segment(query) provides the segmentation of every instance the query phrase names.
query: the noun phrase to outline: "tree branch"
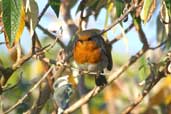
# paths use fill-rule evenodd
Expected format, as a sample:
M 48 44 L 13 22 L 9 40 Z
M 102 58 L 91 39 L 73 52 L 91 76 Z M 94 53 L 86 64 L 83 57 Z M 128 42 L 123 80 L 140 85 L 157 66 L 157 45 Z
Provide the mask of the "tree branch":
M 38 18 L 38 24 L 39 22 L 40 21 L 42 17 L 45 13 L 47 10 L 49 6 L 49 0 L 48 1 L 44 8 L 40 14 Z
M 139 23 L 138 28 L 137 30 L 139 35 L 140 40 L 143 45 L 143 47 L 147 49 L 148 47 L 149 49 L 149 45 L 147 39 L 147 38 L 143 30 L 141 25 Z
M 123 37 L 123 34 L 122 33 L 120 34 L 114 38 L 114 39 L 109 42 L 110 46 L 111 45 L 115 43 Z M 124 30 L 125 33 L 129 32 L 134 26 L 132 23 L 130 26 L 129 24 L 129 27 Z
M 54 40 L 55 39 L 57 39 L 57 41 L 60 45 L 61 47 L 65 49 L 66 47 L 62 41 L 58 38 L 56 38 L 56 36 L 51 33 L 46 29 L 39 24 L 36 26 L 41 30 L 51 38 Z
M 167 64 L 171 64 L 170 63 L 170 60 L 169 63 L 166 63 L 166 67 L 165 65 L 164 68 L 160 71 L 160 67 L 164 67 L 159 63 L 159 64 L 154 66 L 158 66 L 159 65 L 161 66 L 157 67 L 158 69 L 157 68 L 158 72 L 156 77 L 155 74 L 153 74 L 152 70 L 151 73 L 147 78 L 146 81 L 146 85 L 144 87 L 144 91 L 143 89 L 142 95 L 141 95 L 134 100 L 134 102 L 123 111 L 122 114 L 130 114 L 133 109 L 137 107 L 136 106 L 140 104 L 145 97 L 152 89 L 161 79 L 167 75 L 165 71 L 167 68 L 168 70 L 167 66 L 168 68 Z M 164 61 L 166 62 L 168 61 Z
M 114 26 L 120 22 L 132 11 L 138 7 L 136 4 L 132 4 L 126 12 L 118 18 L 109 26 L 105 29 L 101 31 L 99 35 L 101 35 L 113 28 Z

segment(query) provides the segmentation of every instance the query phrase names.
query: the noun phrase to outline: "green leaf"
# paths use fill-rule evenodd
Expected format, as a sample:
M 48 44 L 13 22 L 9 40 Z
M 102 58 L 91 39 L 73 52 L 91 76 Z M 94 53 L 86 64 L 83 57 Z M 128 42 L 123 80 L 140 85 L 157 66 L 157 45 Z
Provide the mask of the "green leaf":
M 2 4 L 3 16 L 3 20 L 5 31 L 7 37 L 8 43 L 9 41 L 10 46 L 14 45 L 14 41 L 16 44 L 19 39 L 24 28 L 24 23 L 25 25 L 24 18 L 25 14 L 24 12 L 23 5 L 22 7 L 23 3 L 22 0 L 2 0 Z
M 143 22 L 145 23 L 150 19 L 153 13 L 155 8 L 156 8 L 156 0 L 144 0 L 144 2 L 142 10 L 140 14 L 141 20 L 145 21 Z
M 132 14 L 133 22 L 134 25 L 136 30 L 139 31 L 141 23 L 141 20 L 138 16 L 137 18 L 135 14 Z
M 145 57 L 146 56 L 144 56 L 140 58 L 139 62 L 140 62 L 139 74 L 140 78 L 139 76 L 140 80 L 144 80 L 149 74 L 150 70 L 149 72 L 149 67 L 147 63 L 147 61 Z
M 117 17 L 121 17 L 120 16 L 123 12 L 124 6 L 124 2 L 121 0 L 115 0 L 116 14 Z
M 166 38 L 167 37 L 166 34 L 165 29 L 163 23 L 161 23 L 160 18 L 158 15 L 157 20 L 157 40 L 159 43 L 163 42 Z
M 167 8 L 169 17 L 171 17 L 171 1 L 169 0 L 165 0 L 166 8 Z
M 0 16 L 2 13 L 2 1 L 0 0 Z
M 57 17 L 59 16 L 60 2 L 60 0 L 50 0 L 50 2 L 49 3 L 55 13 Z

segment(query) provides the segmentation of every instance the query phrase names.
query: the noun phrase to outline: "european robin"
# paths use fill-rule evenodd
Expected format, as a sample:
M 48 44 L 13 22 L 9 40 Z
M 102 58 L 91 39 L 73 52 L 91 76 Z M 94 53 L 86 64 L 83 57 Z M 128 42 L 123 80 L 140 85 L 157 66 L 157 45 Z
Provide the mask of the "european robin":
M 106 68 L 109 70 L 111 70 L 113 65 L 112 61 L 111 50 L 111 45 L 106 43 L 101 35 L 99 35 L 100 31 L 101 30 L 93 29 L 89 29 L 91 30 L 86 30 L 78 32 L 77 33 L 78 38 L 77 39 L 75 42 L 75 44 L 73 50 L 73 57 L 77 65 L 80 70 L 86 70 L 92 72 L 97 72 L 97 75 L 95 75 L 95 82 L 97 86 L 103 86 L 108 83 L 107 82 L 106 79 L 104 75 L 102 75 L 103 70 Z

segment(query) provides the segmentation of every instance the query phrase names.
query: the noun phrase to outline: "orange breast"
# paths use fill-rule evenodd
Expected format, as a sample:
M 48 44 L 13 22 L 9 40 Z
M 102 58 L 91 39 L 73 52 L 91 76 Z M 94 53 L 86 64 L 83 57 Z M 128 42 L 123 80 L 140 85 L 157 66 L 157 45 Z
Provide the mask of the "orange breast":
M 84 41 L 82 42 L 78 41 L 75 46 L 75 47 L 73 51 L 73 56 L 76 62 L 80 64 L 89 63 L 93 64 L 99 62 L 101 59 L 101 52 L 98 46 L 97 46 L 95 41 Z

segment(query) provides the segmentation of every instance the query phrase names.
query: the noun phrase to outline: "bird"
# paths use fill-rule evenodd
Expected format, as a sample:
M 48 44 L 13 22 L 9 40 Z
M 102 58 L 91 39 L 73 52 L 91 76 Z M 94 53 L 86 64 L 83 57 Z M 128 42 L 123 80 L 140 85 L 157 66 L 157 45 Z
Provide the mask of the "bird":
M 66 76 L 58 77 L 60 78 L 56 79 L 53 85 L 54 93 L 53 92 L 53 97 L 55 101 L 58 106 L 58 114 L 63 114 L 64 110 L 67 108 L 68 108 L 71 98 L 72 94 L 73 94 L 73 90 L 72 85 L 69 81 L 68 77 L 69 77 L 67 74 Z
M 95 75 L 95 84 L 98 86 L 103 86 L 107 84 L 107 82 L 106 78 L 103 74 L 104 69 L 107 68 L 108 71 L 112 70 L 113 64 L 111 52 L 111 45 L 105 41 L 101 34 L 100 36 L 101 31 L 97 29 L 87 29 L 89 30 L 78 31 L 76 35 L 77 37 L 73 47 L 73 57 L 74 61 L 79 69 L 82 70 L 86 70 L 92 72 L 96 72 L 97 75 Z

